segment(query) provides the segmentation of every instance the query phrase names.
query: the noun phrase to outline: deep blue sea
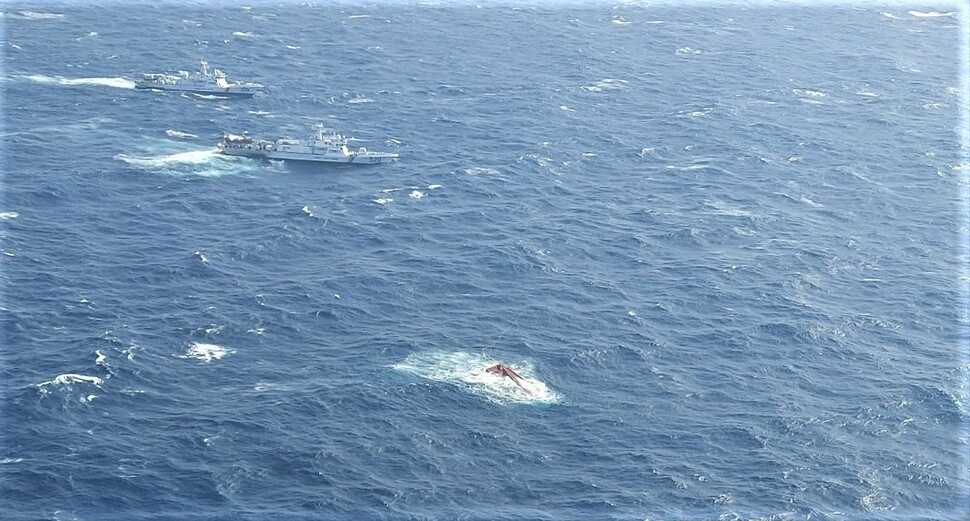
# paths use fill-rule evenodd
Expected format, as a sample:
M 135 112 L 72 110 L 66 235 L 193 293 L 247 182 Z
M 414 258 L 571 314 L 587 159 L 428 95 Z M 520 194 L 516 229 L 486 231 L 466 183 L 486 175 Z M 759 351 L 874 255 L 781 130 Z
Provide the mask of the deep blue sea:
M 967 45 L 970 11 L 954 3 L 823 4 L 616 2 L 505 2 L 0 2 L 0 153 L 0 519 L 17 521 L 406 519 L 573 520 L 956 520 L 970 514 L 970 147 Z M 327 166 L 224 157 L 214 147 L 224 133 L 303 138 L 318 122 L 359 140 L 361 146 L 402 156 L 388 165 Z M 133 89 L 142 73 L 196 70 L 202 58 L 237 80 L 263 83 L 267 91 L 250 100 Z M 527 391 L 483 370 L 501 361 L 522 374 Z

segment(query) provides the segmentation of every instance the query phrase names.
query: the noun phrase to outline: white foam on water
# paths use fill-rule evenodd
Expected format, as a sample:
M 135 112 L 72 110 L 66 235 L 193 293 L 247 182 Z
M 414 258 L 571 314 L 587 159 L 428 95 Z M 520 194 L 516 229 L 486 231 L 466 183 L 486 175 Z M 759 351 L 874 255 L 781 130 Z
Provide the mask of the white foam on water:
M 301 209 L 303 213 L 310 217 L 314 217 L 314 215 L 308 205 L 304 205 Z
M 250 31 L 235 31 L 231 34 L 234 36 L 241 37 L 251 37 L 255 35 Z
M 908 14 L 914 17 L 921 18 L 929 18 L 950 17 L 954 16 L 955 12 L 937 12 L 933 11 L 927 12 L 922 12 L 913 10 L 909 10 Z
M 296 50 L 301 48 L 301 47 L 297 45 L 293 45 L 287 44 L 286 47 L 287 48 L 291 50 Z
M 46 394 L 50 386 L 62 386 L 67 387 L 77 383 L 85 383 L 94 385 L 96 387 L 100 387 L 104 380 L 96 376 L 91 376 L 69 373 L 62 374 L 49 381 L 42 382 L 36 386 L 42 393 Z
M 373 200 L 374 203 L 382 205 L 387 204 L 394 201 L 393 200 L 392 198 L 379 198 Z
M 235 352 L 234 350 L 229 350 L 224 347 L 215 344 L 195 342 L 189 345 L 185 354 L 179 357 L 185 359 L 194 359 L 203 361 L 209 363 L 215 360 L 219 360 Z
M 177 130 L 167 129 L 165 132 L 169 137 L 184 138 L 190 139 L 191 138 L 198 138 L 198 136 L 194 134 Z
M 222 155 L 215 147 L 210 149 L 193 150 L 182 152 L 149 156 L 132 156 L 125 154 L 115 155 L 116 159 L 143 170 L 159 173 L 164 173 L 181 176 L 190 175 L 209 177 L 237 174 L 251 169 L 252 165 L 256 164 L 254 159 Z
M 625 88 L 628 81 L 626 80 L 610 78 L 606 78 L 589 85 L 584 85 L 580 87 L 583 90 L 590 92 L 601 92 L 605 90 L 616 90 Z
M 225 100 L 230 98 L 228 96 L 210 95 L 198 93 L 192 93 L 192 95 L 198 98 L 210 100 Z
M 424 193 L 423 193 L 418 190 L 413 190 L 413 191 L 409 193 L 409 197 L 413 198 L 414 199 L 420 199 L 424 197 Z
M 18 13 L 10 13 L 0 12 L 0 18 L 7 18 L 29 20 L 44 20 L 63 19 L 65 15 L 58 13 L 37 12 L 31 11 L 21 11 Z
M 124 89 L 135 89 L 135 83 L 125 78 L 117 77 L 103 77 L 69 78 L 34 74 L 25 76 L 24 77 L 29 80 L 40 83 L 61 85 L 66 86 L 103 86 Z
M 513 363 L 507 364 L 522 377 L 523 389 L 507 377 L 486 372 L 487 368 L 502 362 L 486 355 L 463 352 L 432 352 L 428 353 L 414 353 L 392 367 L 396 370 L 412 374 L 433 381 L 449 384 L 498 404 L 546 404 L 559 403 L 561 396 L 536 377 L 530 363 Z
M 464 171 L 465 174 L 472 176 L 483 175 L 481 174 L 490 175 L 498 175 L 499 171 L 493 168 L 485 167 L 474 167 L 470 168 L 466 168 Z
M 117 155 L 116 158 L 127 163 L 138 166 L 157 167 L 163 167 L 178 163 L 189 164 L 203 164 L 219 156 L 217 149 L 208 149 L 206 150 L 197 150 L 150 157 L 134 157 L 121 154 Z
M 352 104 L 370 103 L 374 102 L 374 100 L 370 98 L 362 97 L 357 97 L 347 101 L 347 103 Z
M 4 220 L 15 219 L 19 217 L 19 213 L 14 211 L 10 211 L 6 212 L 0 212 L 0 219 Z
M 427 188 L 428 190 L 432 190 L 437 189 L 442 187 L 442 185 L 438 184 L 430 184 L 432 185 L 428 185 Z

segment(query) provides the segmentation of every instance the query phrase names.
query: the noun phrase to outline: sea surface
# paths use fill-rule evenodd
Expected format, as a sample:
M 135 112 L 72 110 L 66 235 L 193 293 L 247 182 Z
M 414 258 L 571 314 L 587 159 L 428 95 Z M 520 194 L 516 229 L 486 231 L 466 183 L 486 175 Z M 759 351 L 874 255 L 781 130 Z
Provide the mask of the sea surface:
M 316 519 L 665 520 L 955 520 L 970 515 L 970 210 L 968 10 L 955 3 L 846 4 L 579 2 L 29 2 L 0 2 L 0 147 L 0 518 L 7 520 L 290 520 Z M 225 133 L 304 138 L 318 122 L 359 140 L 353 145 L 401 154 L 392 165 L 326 166 L 223 157 L 214 146 Z M 141 73 L 195 70 L 202 58 L 235 79 L 267 85 L 255 99 L 235 99 L 133 89 Z M 502 361 L 523 375 L 526 390 L 483 370 Z

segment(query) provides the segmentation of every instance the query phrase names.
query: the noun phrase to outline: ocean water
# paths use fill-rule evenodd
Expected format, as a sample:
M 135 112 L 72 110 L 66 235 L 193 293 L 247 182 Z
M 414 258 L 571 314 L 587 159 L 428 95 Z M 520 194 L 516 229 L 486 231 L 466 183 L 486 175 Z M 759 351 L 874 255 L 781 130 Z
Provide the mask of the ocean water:
M 0 255 L 0 518 L 7 520 L 532 519 L 962 519 L 970 513 L 970 447 L 968 71 L 968 11 L 957 4 L 567 3 L 255 2 L 251 3 L 2 2 Z M 225 132 L 300 137 L 320 122 L 402 159 L 389 165 L 325 166 L 221 157 L 214 146 Z M 234 79 L 264 83 L 267 92 L 248 100 L 135 90 L 133 80 L 146 72 L 193 70 L 202 57 Z M 523 375 L 528 392 L 483 371 L 502 361 Z

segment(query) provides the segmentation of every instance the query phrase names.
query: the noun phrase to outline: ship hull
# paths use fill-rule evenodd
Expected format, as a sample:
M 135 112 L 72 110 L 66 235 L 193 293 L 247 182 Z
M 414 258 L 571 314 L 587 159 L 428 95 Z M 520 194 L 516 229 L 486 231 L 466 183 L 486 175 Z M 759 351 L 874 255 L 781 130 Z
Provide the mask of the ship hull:
M 135 88 L 142 90 L 154 90 L 173 91 L 207 95 L 239 97 L 252 97 L 260 91 L 250 91 L 215 89 L 195 88 L 172 86 L 146 84 L 136 83 Z

